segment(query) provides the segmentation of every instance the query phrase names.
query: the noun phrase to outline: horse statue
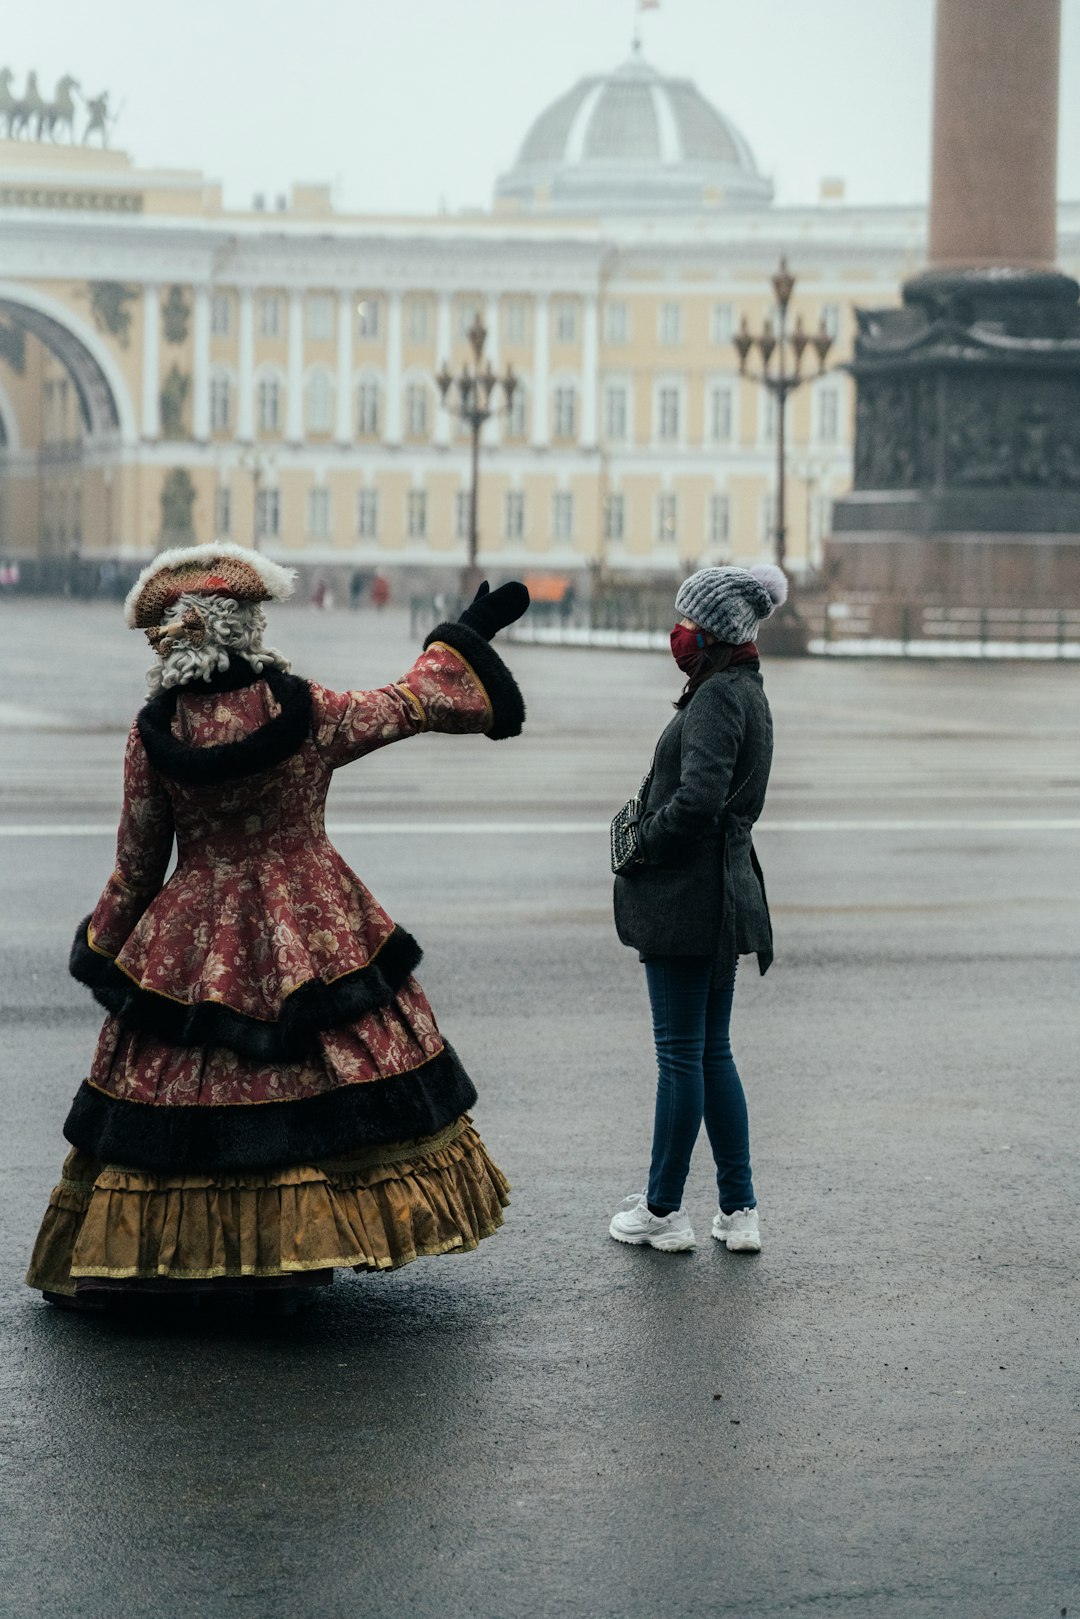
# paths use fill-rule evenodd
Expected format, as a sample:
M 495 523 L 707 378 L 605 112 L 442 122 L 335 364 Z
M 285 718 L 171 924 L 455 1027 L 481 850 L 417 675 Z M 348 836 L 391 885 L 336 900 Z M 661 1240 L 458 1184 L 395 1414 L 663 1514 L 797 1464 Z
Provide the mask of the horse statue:
M 71 92 L 80 90 L 79 82 L 72 75 L 64 75 L 57 84 L 53 100 L 45 105 L 38 121 L 38 139 L 44 139 L 46 135 L 56 141 L 58 128 L 66 125 L 69 141 L 74 142 L 74 135 L 76 107 Z
M 29 125 L 35 122 L 40 133 L 41 117 L 45 108 L 45 103 L 38 88 L 36 72 L 30 71 L 23 96 L 15 101 L 9 120 L 8 134 L 12 138 L 18 138 L 26 132 Z
M 0 126 L 4 127 L 6 133 L 10 136 L 12 119 L 16 102 L 11 90 L 11 85 L 14 77 L 13 70 L 7 66 L 0 70 Z
M 88 144 L 91 134 L 100 133 L 101 143 L 103 149 L 108 147 L 109 127 L 110 117 L 108 107 L 108 93 L 106 92 L 85 102 L 89 116 L 82 140 L 84 146 Z

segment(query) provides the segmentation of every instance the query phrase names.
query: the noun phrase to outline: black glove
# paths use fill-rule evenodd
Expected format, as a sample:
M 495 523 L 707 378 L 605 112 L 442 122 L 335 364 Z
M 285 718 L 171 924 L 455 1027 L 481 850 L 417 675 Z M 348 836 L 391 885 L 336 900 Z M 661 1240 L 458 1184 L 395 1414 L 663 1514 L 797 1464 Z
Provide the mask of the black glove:
M 473 600 L 461 613 L 458 621 L 488 641 L 500 630 L 520 618 L 531 604 L 527 587 L 520 581 L 509 581 L 491 592 L 486 580 L 479 587 Z

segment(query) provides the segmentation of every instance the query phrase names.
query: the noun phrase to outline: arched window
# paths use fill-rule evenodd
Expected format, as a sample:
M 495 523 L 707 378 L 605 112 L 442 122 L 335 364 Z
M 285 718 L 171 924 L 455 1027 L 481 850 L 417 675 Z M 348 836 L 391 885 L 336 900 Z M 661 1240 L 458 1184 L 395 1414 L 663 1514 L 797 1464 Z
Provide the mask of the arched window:
M 421 381 L 412 381 L 405 388 L 405 420 L 407 436 L 414 438 L 427 437 L 429 417 L 429 402 L 427 385 Z
M 313 371 L 307 381 L 305 409 L 307 429 L 312 432 L 329 432 L 333 425 L 333 386 L 329 374 L 324 370 Z
M 270 375 L 259 378 L 257 392 L 257 413 L 259 430 L 269 432 L 277 432 L 280 427 L 281 401 L 281 387 L 277 376 Z
M 361 436 L 374 436 L 378 434 L 380 425 L 380 389 L 377 380 L 369 377 L 360 382 L 357 388 L 357 433 Z
M 210 386 L 210 424 L 212 430 L 227 430 L 231 424 L 231 386 L 229 377 L 226 373 L 218 372 L 212 376 Z
M 553 435 L 556 439 L 567 440 L 574 439 L 576 431 L 577 403 L 577 391 L 573 383 L 564 383 L 556 386 L 554 390 L 554 410 Z

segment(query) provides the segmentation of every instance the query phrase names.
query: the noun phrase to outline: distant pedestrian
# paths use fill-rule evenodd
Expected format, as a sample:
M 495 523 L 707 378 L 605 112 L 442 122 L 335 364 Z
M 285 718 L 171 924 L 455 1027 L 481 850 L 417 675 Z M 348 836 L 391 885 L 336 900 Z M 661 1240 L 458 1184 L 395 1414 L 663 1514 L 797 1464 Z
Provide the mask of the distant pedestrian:
M 379 612 L 384 609 L 389 602 L 391 593 L 389 583 L 381 573 L 377 572 L 373 577 L 370 588 L 371 601 Z
M 682 1200 L 691 1157 L 703 1118 L 715 1161 L 719 1199 L 711 1234 L 734 1252 L 760 1250 L 759 1220 L 751 1173 L 747 1109 L 728 1034 L 738 956 L 756 953 L 761 974 L 772 961 L 772 933 L 762 874 L 752 843 L 752 829 L 764 805 L 772 757 L 772 723 L 754 638 L 759 623 L 787 598 L 787 582 L 778 567 L 707 567 L 686 578 L 676 596 L 677 625 L 671 633 L 672 656 L 687 678 L 673 717 L 661 736 L 634 815 L 616 817 L 612 837 L 616 928 L 623 943 L 637 949 L 645 966 L 659 1069 L 649 1182 L 610 1223 L 610 1235 L 622 1242 L 675 1252 L 694 1248 L 695 1236 Z
M 350 606 L 352 610 L 357 610 L 361 605 L 370 580 L 370 575 L 367 571 L 360 569 L 355 569 L 350 578 L 349 588 Z

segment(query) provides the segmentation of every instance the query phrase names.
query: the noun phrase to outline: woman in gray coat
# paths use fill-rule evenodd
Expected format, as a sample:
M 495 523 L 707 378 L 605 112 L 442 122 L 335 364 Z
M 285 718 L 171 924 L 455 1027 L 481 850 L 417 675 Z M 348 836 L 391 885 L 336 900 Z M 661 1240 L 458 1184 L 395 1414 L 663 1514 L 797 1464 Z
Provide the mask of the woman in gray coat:
M 685 580 L 675 598 L 680 620 L 671 634 L 672 654 L 687 678 L 675 715 L 659 738 L 638 824 L 639 863 L 624 869 L 615 879 L 615 922 L 621 941 L 637 950 L 645 965 L 657 1052 L 658 1082 L 649 1186 L 610 1221 L 610 1235 L 620 1241 L 671 1252 L 691 1249 L 696 1239 L 681 1196 L 703 1117 L 716 1165 L 719 1203 L 711 1234 L 733 1251 L 760 1251 L 760 1232 L 751 1174 L 746 1103 L 728 1034 L 738 956 L 756 953 L 761 974 L 772 961 L 772 933 L 765 888 L 750 834 L 764 804 L 772 756 L 772 723 L 754 638 L 758 624 L 786 599 L 787 583 L 778 567 L 704 568 Z

